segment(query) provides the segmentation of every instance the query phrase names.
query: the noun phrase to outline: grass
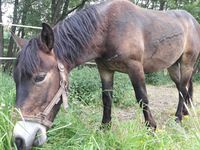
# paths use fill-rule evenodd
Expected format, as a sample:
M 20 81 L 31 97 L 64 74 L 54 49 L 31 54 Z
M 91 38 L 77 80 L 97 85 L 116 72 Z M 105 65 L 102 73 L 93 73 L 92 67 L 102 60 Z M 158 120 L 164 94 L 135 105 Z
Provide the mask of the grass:
M 109 150 L 135 150 L 133 149 L 142 150 L 174 150 L 172 149 L 181 150 L 196 150 L 200 149 L 200 122 L 199 117 L 192 115 L 184 119 L 182 125 L 175 123 L 174 117 L 170 117 L 162 123 L 162 126 L 154 133 L 146 129 L 141 111 L 138 105 L 135 104 L 132 89 L 128 77 L 122 74 L 117 74 L 115 77 L 116 81 L 114 86 L 115 91 L 112 120 L 112 126 L 110 130 L 100 130 L 102 112 L 100 86 L 98 74 L 96 69 L 85 67 L 79 70 L 77 69 L 72 72 L 70 82 L 71 80 L 70 95 L 70 107 L 67 112 L 61 109 L 54 122 L 54 126 L 48 132 L 48 142 L 41 147 L 35 148 L 33 150 Z M 12 78 L 6 74 L 0 72 L 0 150 L 11 150 L 13 146 L 12 142 L 12 130 L 14 122 L 11 117 L 14 110 L 15 88 Z M 126 110 L 134 108 L 134 113 L 130 119 L 124 119 L 120 117 L 118 112 L 121 111 L 125 114 Z M 200 112 L 197 108 L 197 114 Z
M 0 149 L 3 150 L 8 150 L 12 149 L 12 145 L 10 141 L 11 141 L 12 133 L 12 129 L 13 125 L 12 123 L 11 114 L 13 109 L 13 105 L 15 94 L 15 88 L 14 83 L 11 77 L 6 74 L 0 73 Z

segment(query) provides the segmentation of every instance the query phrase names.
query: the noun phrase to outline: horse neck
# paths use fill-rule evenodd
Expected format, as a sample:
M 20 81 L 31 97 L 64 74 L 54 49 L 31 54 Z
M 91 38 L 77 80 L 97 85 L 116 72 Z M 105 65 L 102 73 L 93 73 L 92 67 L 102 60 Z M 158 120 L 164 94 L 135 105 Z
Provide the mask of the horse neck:
M 54 44 L 55 53 L 59 59 L 65 63 L 69 66 L 68 68 L 72 69 L 77 66 L 100 56 L 100 55 L 104 49 L 104 45 L 105 41 L 107 25 L 106 21 L 107 19 L 106 18 L 101 16 L 97 11 L 92 10 L 88 10 L 94 13 L 90 14 L 90 18 L 86 17 L 86 20 L 84 20 L 84 17 L 79 17 L 80 13 L 70 20 L 70 19 L 65 20 L 60 22 L 55 26 L 53 30 L 55 38 L 55 46 Z M 85 13 L 84 11 L 83 14 Z
M 66 57 L 64 60 L 58 56 L 59 51 L 63 53 L 62 55 L 65 55 L 65 51 L 66 53 L 68 50 L 67 48 L 63 46 L 53 50 L 57 52 L 57 56 L 56 57 L 62 61 L 69 70 L 71 70 L 76 67 L 89 61 L 93 60 L 101 55 L 102 52 L 104 48 L 102 47 L 104 47 L 103 43 L 104 43 L 105 36 L 104 34 L 106 33 L 102 33 L 101 29 L 99 29 L 91 38 L 90 42 L 89 42 L 88 46 L 80 50 L 81 49 L 77 49 L 77 51 L 81 52 L 75 57 L 74 56 L 74 61 L 68 61 Z M 59 38 L 55 38 L 55 43 L 59 43 L 61 42 Z M 69 41 L 65 40 L 66 43 Z M 55 29 L 54 32 L 56 32 Z M 74 42 L 73 44 L 75 44 Z

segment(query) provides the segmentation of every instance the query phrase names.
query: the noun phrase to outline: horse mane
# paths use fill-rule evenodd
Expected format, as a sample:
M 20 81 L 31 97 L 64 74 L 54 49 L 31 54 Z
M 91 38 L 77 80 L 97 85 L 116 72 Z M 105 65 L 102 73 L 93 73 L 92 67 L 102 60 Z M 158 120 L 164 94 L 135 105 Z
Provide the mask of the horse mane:
M 88 47 L 91 40 L 99 24 L 97 23 L 100 23 L 100 19 L 97 11 L 95 7 L 96 6 L 91 6 L 87 8 L 79 11 L 70 17 L 67 18 L 57 24 L 54 28 L 54 37 L 55 41 L 54 46 L 54 51 L 59 60 L 62 60 L 68 63 L 74 63 L 77 57 L 78 57 L 83 53 L 84 49 Z

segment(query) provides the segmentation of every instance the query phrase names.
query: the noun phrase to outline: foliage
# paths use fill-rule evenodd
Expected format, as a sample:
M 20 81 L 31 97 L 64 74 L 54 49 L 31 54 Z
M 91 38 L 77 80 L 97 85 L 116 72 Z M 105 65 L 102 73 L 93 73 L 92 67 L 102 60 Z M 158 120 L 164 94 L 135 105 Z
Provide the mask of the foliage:
M 200 1 L 198 0 L 130 0 L 134 3 L 141 6 L 142 7 L 150 9 L 161 10 L 179 9 L 183 9 L 189 11 L 198 21 L 198 19 L 200 15 L 199 11 L 200 5 L 199 6 Z
M 166 84 L 170 82 L 171 82 L 170 78 L 166 71 L 159 71 L 161 72 L 157 72 L 149 73 L 145 75 L 146 83 L 148 84 L 157 85 L 161 85 Z
M 70 94 L 70 99 L 73 101 L 81 101 L 85 104 L 87 104 L 94 103 L 92 104 L 98 103 L 97 98 L 101 99 L 100 98 L 101 89 L 100 91 L 101 86 L 99 76 L 97 70 L 98 69 L 93 68 L 85 67 L 80 70 L 79 68 L 75 69 L 70 75 L 70 86 L 69 90 Z
M 198 83 L 199 81 L 200 83 L 200 72 L 199 72 L 195 74 L 194 73 L 193 80 L 193 81 Z
M 123 107 L 127 107 L 135 105 L 136 101 L 134 94 L 133 88 L 129 78 L 127 74 L 117 73 L 116 71 L 114 81 L 114 89 L 113 100 L 114 104 L 116 104 L 118 106 Z

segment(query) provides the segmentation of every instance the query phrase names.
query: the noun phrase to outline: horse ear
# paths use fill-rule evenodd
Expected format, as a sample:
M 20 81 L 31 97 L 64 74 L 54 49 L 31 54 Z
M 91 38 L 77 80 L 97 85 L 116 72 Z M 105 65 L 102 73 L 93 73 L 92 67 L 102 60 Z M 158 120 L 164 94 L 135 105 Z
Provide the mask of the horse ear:
M 28 40 L 24 39 L 21 38 L 17 36 L 11 31 L 11 35 L 14 40 L 19 48 L 23 48 L 28 42 Z
M 49 51 L 51 51 L 53 49 L 54 45 L 54 36 L 52 28 L 47 24 L 46 23 L 42 23 L 42 24 L 41 39 L 44 44 L 48 47 Z

